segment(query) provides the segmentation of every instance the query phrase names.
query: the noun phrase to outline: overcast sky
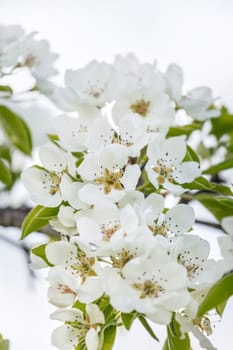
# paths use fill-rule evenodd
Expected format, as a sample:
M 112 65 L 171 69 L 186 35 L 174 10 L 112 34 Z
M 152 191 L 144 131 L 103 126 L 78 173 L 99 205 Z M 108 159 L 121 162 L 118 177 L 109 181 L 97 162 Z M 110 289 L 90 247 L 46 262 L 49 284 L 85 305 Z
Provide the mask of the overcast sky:
M 66 68 L 77 68 L 87 63 L 92 59 L 106 60 L 111 61 L 115 54 L 133 52 L 137 54 L 142 60 L 152 60 L 157 59 L 159 67 L 163 70 L 170 62 L 175 62 L 182 66 L 185 73 L 185 85 L 187 89 L 200 85 L 207 85 L 213 88 L 215 96 L 220 96 L 224 102 L 233 109 L 233 50 L 232 46 L 233 30 L 233 0 L 69 0 L 0 0 L 0 24 L 19 24 L 23 26 L 29 31 L 37 30 L 42 38 L 47 38 L 51 43 L 53 50 L 61 55 L 57 65 L 63 73 Z M 12 339 L 12 350 L 48 350 L 53 348 L 49 345 L 49 333 L 54 326 L 53 322 L 48 320 L 48 315 L 51 310 L 46 299 L 46 285 L 32 280 L 27 275 L 24 261 L 18 250 L 1 243 L 0 248 L 0 331 Z M 136 326 L 133 335 L 128 336 L 124 335 L 114 349 L 119 350 L 127 348 L 142 349 L 161 349 L 161 345 L 157 345 L 145 334 L 139 331 Z M 226 315 L 223 325 L 216 324 L 214 340 L 218 350 L 232 349 L 232 319 L 230 319 L 231 307 Z M 195 345 L 194 350 L 199 350 L 199 345 Z

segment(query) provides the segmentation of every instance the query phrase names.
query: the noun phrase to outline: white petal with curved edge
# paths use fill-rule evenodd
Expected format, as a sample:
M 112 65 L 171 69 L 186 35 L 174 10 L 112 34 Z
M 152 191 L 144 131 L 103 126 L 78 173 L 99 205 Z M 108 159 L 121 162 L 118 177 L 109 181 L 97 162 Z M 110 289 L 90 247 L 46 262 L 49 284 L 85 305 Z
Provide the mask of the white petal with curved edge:
M 164 200 L 163 196 L 160 195 L 155 193 L 152 193 L 145 199 L 140 208 L 141 210 L 142 222 L 146 223 L 147 224 L 154 224 L 154 220 L 158 218 L 158 217 L 162 212 L 164 208 Z
M 138 164 L 133 164 L 135 165 L 127 165 L 123 176 L 122 176 L 121 180 L 120 180 L 124 187 L 124 188 L 126 191 L 130 191 L 134 190 L 138 182 L 141 172 L 140 168 Z
M 196 162 L 191 161 L 189 162 L 184 162 L 181 164 L 177 165 L 175 170 L 173 172 L 173 177 L 175 181 L 182 184 L 182 183 L 186 183 L 194 181 L 193 180 L 201 175 L 201 169 L 199 168 L 199 164 Z
M 76 332 L 73 332 L 71 331 L 75 329 L 72 327 L 67 325 L 63 325 L 53 330 L 51 337 L 51 343 L 60 350 L 71 350 L 77 345 L 78 341 L 78 336 Z
M 182 204 L 178 204 L 178 205 L 169 210 L 168 211 L 165 215 L 164 221 L 166 225 L 171 232 L 175 234 L 182 234 L 189 231 L 191 227 L 192 227 L 195 221 L 195 217 L 193 208 L 190 206 Z
M 100 278 L 96 277 L 88 277 L 84 283 L 78 288 L 78 299 L 83 303 L 90 303 L 94 301 L 102 296 L 103 292 L 102 280 Z
M 67 242 L 61 241 L 57 241 L 59 242 L 54 242 L 50 243 L 46 246 L 45 251 L 47 258 L 52 264 L 57 265 L 65 265 L 65 262 L 72 256 L 76 257 L 77 253 L 77 248 L 73 245 Z
M 154 308 L 154 312 L 152 313 L 146 313 L 146 316 L 153 322 L 158 323 L 156 324 L 161 324 L 166 325 L 170 323 L 172 314 L 171 312 L 162 307 L 156 306 L 156 308 Z
M 42 165 L 48 170 L 54 172 L 59 173 L 65 169 L 67 161 L 66 158 L 66 153 L 56 146 L 51 143 L 51 145 L 49 142 L 49 144 L 42 146 L 39 151 L 39 155 Z
M 165 74 L 166 84 L 167 85 L 166 89 L 169 96 L 177 102 L 178 102 L 181 96 L 182 92 L 183 78 L 183 74 L 182 70 L 179 66 L 175 64 L 170 64 L 172 65 L 169 65 Z
M 68 309 L 66 308 L 62 308 L 64 309 L 59 309 L 52 313 L 50 316 L 51 319 L 56 320 L 67 322 L 82 322 L 84 318 L 83 319 L 83 314 L 80 310 L 76 308 L 72 308 Z
M 102 239 L 102 234 L 99 226 L 93 219 L 85 217 L 82 217 L 77 219 L 77 224 L 79 235 L 79 237 L 77 239 L 78 242 L 79 240 L 88 245 L 91 243 L 93 243 L 94 244 Z
M 88 315 L 90 320 L 90 324 L 92 325 L 97 324 L 104 324 L 105 322 L 104 314 L 103 313 L 96 304 L 89 304 L 87 305 L 86 306 L 86 311 Z
M 172 137 L 161 141 L 160 148 L 161 158 L 165 161 L 167 165 L 171 164 L 174 165 L 179 164 L 183 159 L 185 155 L 186 151 L 186 149 L 185 136 L 178 136 L 176 137 Z
M 221 223 L 221 224 L 224 229 L 229 235 L 233 236 L 233 216 L 228 216 L 230 217 L 224 217 Z
M 85 342 L 86 344 L 87 350 L 97 350 L 99 345 L 99 340 L 98 333 L 94 328 L 90 328 L 87 333 L 85 338 Z

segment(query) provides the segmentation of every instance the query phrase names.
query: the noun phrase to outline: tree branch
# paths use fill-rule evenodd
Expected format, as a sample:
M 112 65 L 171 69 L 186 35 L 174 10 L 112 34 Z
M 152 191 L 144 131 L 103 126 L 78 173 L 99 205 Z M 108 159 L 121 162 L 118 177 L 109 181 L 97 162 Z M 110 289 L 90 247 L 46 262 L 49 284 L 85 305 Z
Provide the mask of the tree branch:
M 31 209 L 32 208 L 21 207 L 23 208 L 14 208 L 9 207 L 5 208 L 0 208 L 0 226 L 7 227 L 14 227 L 21 228 L 23 221 Z M 49 225 L 39 230 L 41 231 L 38 231 L 47 235 L 54 238 L 59 238 L 59 233 L 54 230 L 49 226 Z M 208 222 L 203 220 L 196 220 L 195 223 L 207 226 L 221 230 L 225 232 L 221 225 L 217 223 Z
M 5 208 L 0 208 L 0 226 L 7 227 L 12 227 L 21 228 L 23 222 L 25 218 L 31 209 L 32 208 L 21 207 L 23 208 L 15 208 L 7 207 Z M 40 230 L 39 232 L 47 235 L 54 238 L 58 238 L 59 234 L 48 225 Z
M 209 222 L 202 220 L 196 220 L 195 223 L 198 224 L 204 225 L 207 226 L 218 229 L 218 230 L 222 230 L 225 234 L 226 233 L 220 224 L 216 223 Z

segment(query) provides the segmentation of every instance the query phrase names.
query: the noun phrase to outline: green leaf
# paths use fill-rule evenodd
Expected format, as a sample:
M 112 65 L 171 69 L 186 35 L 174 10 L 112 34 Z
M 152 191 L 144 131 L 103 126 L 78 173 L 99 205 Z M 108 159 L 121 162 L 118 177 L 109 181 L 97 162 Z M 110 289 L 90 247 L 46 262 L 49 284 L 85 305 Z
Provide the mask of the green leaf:
M 172 137 L 176 136 L 185 135 L 189 136 L 192 132 L 196 130 L 200 130 L 202 125 L 202 123 L 198 122 L 197 122 L 190 124 L 181 126 L 171 127 L 170 128 L 168 132 L 167 137 Z
M 124 325 L 127 330 L 131 330 L 130 329 L 135 319 L 137 318 L 138 314 L 137 312 L 132 312 L 130 313 L 121 313 L 121 318 Z
M 102 296 L 102 297 L 98 299 L 96 303 L 101 311 L 105 310 L 109 305 L 110 304 L 109 297 L 105 295 Z
M 0 92 L 6 92 L 8 96 L 12 95 L 13 93 L 13 91 L 11 87 L 9 86 L 4 85 L 0 85 Z
M 194 161 L 200 163 L 200 161 L 198 156 L 196 152 L 188 145 L 187 146 L 186 154 L 183 161 Z
M 232 134 L 233 132 L 233 115 L 231 115 L 225 107 L 222 107 L 220 116 L 216 118 L 212 118 L 211 121 L 212 127 L 210 133 L 215 135 L 218 138 L 216 139 L 220 139 L 222 135 L 227 134 Z
M 199 307 L 198 311 L 197 316 L 201 316 L 208 312 L 210 310 L 214 308 L 218 308 L 221 304 L 227 301 L 229 297 L 233 295 L 233 273 L 232 273 L 225 276 L 220 280 L 210 289 L 208 293 Z
M 49 134 L 47 135 L 49 139 L 53 142 L 53 141 L 57 142 L 55 141 L 59 141 L 59 139 L 58 135 L 54 134 Z
M 30 211 L 26 218 L 24 220 L 22 226 L 22 232 L 21 239 L 23 239 L 31 233 L 39 230 L 43 227 L 49 224 L 49 220 L 53 218 L 53 217 L 57 215 L 59 208 L 49 208 L 38 205 Z
M 48 266 L 53 266 L 49 261 L 47 258 L 45 250 L 47 245 L 48 244 L 43 244 L 41 245 L 36 247 L 31 250 L 31 252 L 35 255 L 39 257 L 43 260 L 45 261 Z
M 9 148 L 5 145 L 0 145 L 0 158 L 2 158 L 8 161 L 9 162 L 11 162 L 11 154 Z
M 76 308 L 83 312 L 84 314 L 86 309 L 86 304 L 82 303 L 78 300 L 77 300 L 72 307 L 75 308 Z
M 6 107 L 4 106 L 0 106 L 0 124 L 2 127 L 7 136 L 13 145 L 27 155 L 31 154 L 32 147 L 32 143 L 30 131 L 27 125 L 22 118 L 21 118 L 16 114 Z
M 75 348 L 75 350 L 85 350 L 86 348 L 85 343 L 81 342 L 79 343 L 78 344 Z
M 167 346 L 162 350 L 191 350 L 190 340 L 188 334 L 185 334 L 184 337 L 181 337 L 180 327 L 178 323 L 174 318 L 171 323 L 167 327 L 167 343 L 166 341 L 164 345 Z
M 0 181 L 7 185 L 10 185 L 12 181 L 12 178 L 11 173 L 9 169 L 3 160 L 0 157 Z
M 164 342 L 162 350 L 170 350 L 169 345 L 168 338 L 166 338 L 165 342 Z
M 113 347 L 115 340 L 117 328 L 116 325 L 110 325 L 106 327 L 105 327 L 101 333 L 100 338 L 100 342 L 99 349 L 97 350 L 111 350 Z
M 225 197 L 203 194 L 199 194 L 195 196 L 193 196 L 193 199 L 196 199 L 203 205 L 214 215 L 216 219 L 220 221 L 226 216 L 232 216 L 233 214 L 233 199 Z
M 233 168 L 233 157 L 231 157 L 219 163 L 210 167 L 203 172 L 203 174 L 212 174 L 210 175 L 216 174 L 221 171 L 228 169 Z
M 219 316 L 222 316 L 226 306 L 227 302 L 227 300 L 223 302 L 216 306 L 216 310 Z
M 7 340 L 4 340 L 0 341 L 0 350 L 9 350 L 9 341 Z
M 211 182 L 210 182 L 205 178 L 201 176 L 197 178 L 193 181 L 194 182 L 182 184 L 183 187 L 187 189 L 194 190 L 200 190 L 214 192 L 220 193 L 226 195 L 233 195 L 232 191 L 231 190 L 228 186 Z
M 8 350 L 9 348 L 9 340 L 3 338 L 2 334 L 0 334 L 0 350 Z
M 140 315 L 138 318 L 141 323 L 146 330 L 154 340 L 159 341 L 158 337 L 155 334 L 148 322 L 144 316 Z

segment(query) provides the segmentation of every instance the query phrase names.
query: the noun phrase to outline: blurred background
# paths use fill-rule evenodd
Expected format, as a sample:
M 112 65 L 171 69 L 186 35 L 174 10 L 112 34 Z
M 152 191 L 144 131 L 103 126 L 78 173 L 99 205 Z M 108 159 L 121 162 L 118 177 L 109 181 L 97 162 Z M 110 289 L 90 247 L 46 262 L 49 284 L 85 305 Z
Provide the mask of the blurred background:
M 61 84 L 66 67 L 76 69 L 94 59 L 112 61 L 115 54 L 133 52 L 142 60 L 152 61 L 156 59 L 160 69 L 164 70 L 169 63 L 175 62 L 183 68 L 185 76 L 185 90 L 201 85 L 210 86 L 218 98 L 232 110 L 233 106 L 233 50 L 232 46 L 233 28 L 233 0 L 142 0 L 41 0 L 0 0 L 0 24 L 19 24 L 29 31 L 38 31 L 40 37 L 49 40 L 53 51 L 59 53 L 60 57 L 56 65 L 60 73 L 56 80 Z M 48 350 L 53 348 L 50 344 L 50 334 L 56 323 L 48 319 L 53 309 L 47 302 L 47 286 L 43 273 L 33 278 L 28 268 L 24 252 L 17 247 L 13 247 L 6 242 L 0 241 L 0 331 L 11 340 L 11 350 Z M 116 344 L 114 349 L 119 350 L 131 347 L 135 349 L 161 349 L 164 337 L 162 328 L 155 326 L 155 332 L 161 339 L 161 343 L 157 344 L 136 324 L 131 334 L 122 333 Z M 219 350 L 232 350 L 232 315 L 233 307 L 230 303 L 221 325 L 216 317 L 214 335 L 210 338 Z M 197 232 L 204 237 L 210 237 L 213 247 L 212 256 L 219 256 L 215 240 L 219 232 L 199 226 Z M 20 232 L 0 229 L 0 236 L 19 238 Z M 43 241 L 44 237 L 40 235 L 34 235 L 34 239 Z M 194 350 L 198 350 L 199 346 L 195 341 Z M 11 198 L 13 202 L 18 202 L 20 198 Z M 41 118 L 35 114 L 34 118 Z

